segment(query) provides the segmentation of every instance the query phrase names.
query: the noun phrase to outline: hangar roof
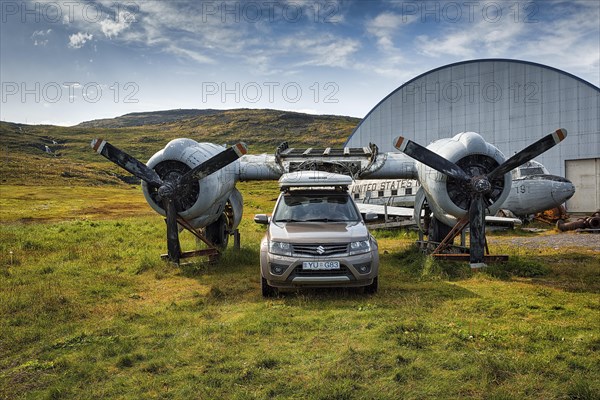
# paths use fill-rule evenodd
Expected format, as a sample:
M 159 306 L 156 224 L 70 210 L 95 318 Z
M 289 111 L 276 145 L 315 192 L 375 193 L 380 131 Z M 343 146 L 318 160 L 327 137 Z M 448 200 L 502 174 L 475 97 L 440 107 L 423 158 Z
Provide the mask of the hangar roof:
M 538 158 L 553 174 L 564 175 L 564 161 L 571 159 L 596 158 L 600 156 L 600 88 L 570 73 L 545 65 L 527 61 L 495 58 L 463 61 L 436 68 L 417 76 L 394 90 L 374 107 L 357 126 L 346 142 L 345 146 L 360 147 L 372 142 L 378 145 L 381 151 L 394 151 L 392 138 L 401 135 L 425 145 L 435 140 L 465 131 L 476 131 L 508 156 L 558 128 L 565 128 L 570 136 L 563 144 Z

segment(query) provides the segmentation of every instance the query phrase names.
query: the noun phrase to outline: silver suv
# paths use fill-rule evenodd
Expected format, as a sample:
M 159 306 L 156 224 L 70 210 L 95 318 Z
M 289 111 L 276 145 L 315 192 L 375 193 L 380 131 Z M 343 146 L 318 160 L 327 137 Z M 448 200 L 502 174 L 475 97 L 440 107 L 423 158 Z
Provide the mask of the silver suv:
M 379 262 L 377 242 L 369 232 L 356 205 L 348 193 L 348 186 L 353 182 L 349 176 L 315 171 L 305 171 L 285 174 L 279 180 L 281 191 L 271 218 L 264 214 L 257 214 L 254 219 L 256 223 L 269 225 L 261 244 L 260 258 L 262 295 L 266 297 L 277 295 L 279 289 L 295 289 L 307 287 L 364 287 L 366 293 L 376 293 L 378 285 L 378 272 Z M 378 217 L 374 214 L 367 214 L 365 219 L 370 220 Z

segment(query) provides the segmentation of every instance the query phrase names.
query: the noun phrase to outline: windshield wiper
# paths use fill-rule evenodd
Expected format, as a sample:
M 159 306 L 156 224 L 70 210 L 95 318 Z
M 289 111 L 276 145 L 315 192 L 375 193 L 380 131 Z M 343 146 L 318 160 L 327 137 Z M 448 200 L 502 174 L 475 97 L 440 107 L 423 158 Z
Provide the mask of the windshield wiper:
M 292 222 L 299 222 L 297 223 L 306 222 L 355 222 L 355 220 L 341 219 L 319 218 L 314 218 L 312 219 L 304 219 L 300 220 L 296 219 L 277 219 L 273 221 L 276 222 L 283 222 L 287 223 Z
M 316 218 L 312 219 L 308 219 L 304 221 L 306 222 L 347 222 L 347 220 L 341 219 L 320 218 L 319 218 Z

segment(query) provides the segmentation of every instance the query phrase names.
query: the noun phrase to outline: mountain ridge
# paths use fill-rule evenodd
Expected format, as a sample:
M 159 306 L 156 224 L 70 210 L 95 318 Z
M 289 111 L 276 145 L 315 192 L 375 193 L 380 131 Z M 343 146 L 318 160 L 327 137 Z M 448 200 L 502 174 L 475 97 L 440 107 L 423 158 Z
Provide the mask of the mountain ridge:
M 168 110 L 163 110 L 134 112 L 125 114 L 111 118 L 104 118 L 84 121 L 74 126 L 76 127 L 87 128 L 117 128 L 137 126 L 152 125 L 171 122 L 179 120 L 218 113 L 224 110 L 208 109 L 172 109 Z
M 271 109 L 259 109 L 237 108 L 235 109 L 176 109 L 149 111 L 135 112 L 124 114 L 116 117 L 96 119 L 82 122 L 72 127 L 81 128 L 119 128 L 152 125 L 158 125 L 216 115 L 222 115 L 230 113 L 251 113 L 256 112 L 277 113 L 286 119 L 302 119 L 311 120 L 315 118 L 328 119 L 347 118 L 359 120 L 358 118 L 340 115 L 322 114 L 311 114 L 294 111 Z

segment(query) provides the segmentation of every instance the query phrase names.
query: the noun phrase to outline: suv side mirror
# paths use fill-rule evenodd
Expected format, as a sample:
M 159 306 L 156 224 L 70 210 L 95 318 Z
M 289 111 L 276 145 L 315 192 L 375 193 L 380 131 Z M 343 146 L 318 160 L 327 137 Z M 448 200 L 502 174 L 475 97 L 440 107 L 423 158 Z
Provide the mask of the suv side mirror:
M 365 219 L 364 217 L 365 222 L 370 222 L 374 221 L 378 219 L 378 215 L 375 213 L 370 213 L 370 212 L 365 214 Z
M 256 214 L 254 217 L 254 222 L 258 224 L 268 225 L 270 221 L 270 218 L 265 214 Z

